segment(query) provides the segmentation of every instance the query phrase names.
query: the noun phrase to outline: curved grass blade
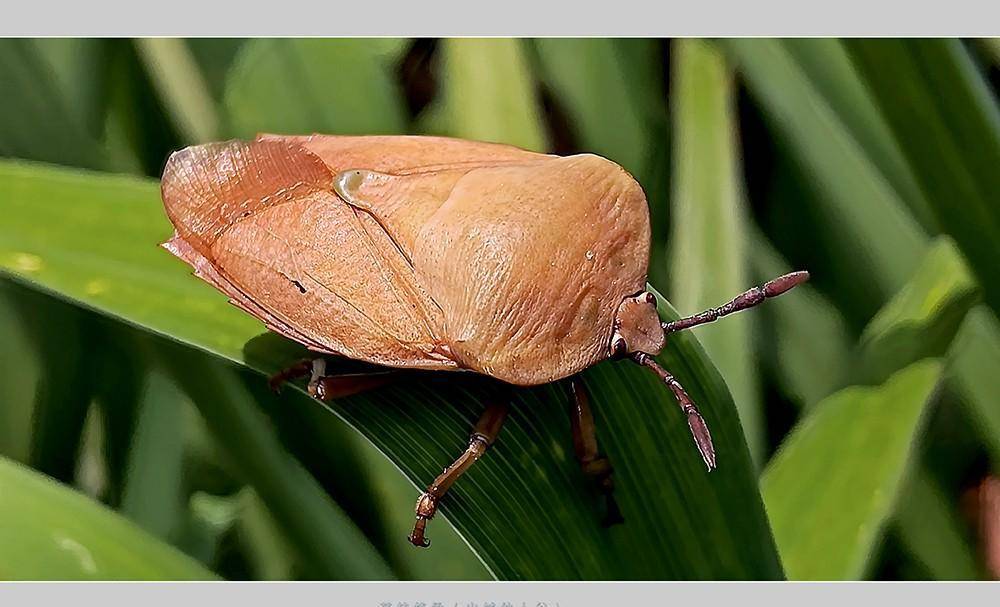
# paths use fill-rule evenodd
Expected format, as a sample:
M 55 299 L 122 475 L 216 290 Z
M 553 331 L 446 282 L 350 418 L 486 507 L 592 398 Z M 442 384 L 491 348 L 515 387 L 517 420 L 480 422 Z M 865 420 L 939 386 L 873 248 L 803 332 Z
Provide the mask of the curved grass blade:
M 0 548 L 0 580 L 208 580 L 216 577 L 194 560 L 166 544 L 160 542 L 123 518 L 90 499 L 6 458 L 0 457 Z
M 963 321 L 978 299 L 978 288 L 953 241 L 946 237 L 940 237 L 932 243 L 913 277 L 873 318 L 863 332 L 859 341 L 853 375 L 859 382 L 880 383 L 900 369 L 920 359 L 942 357 L 947 354 Z M 895 511 L 895 527 L 902 546 L 923 565 L 934 579 L 975 579 L 979 577 L 972 548 L 952 507 L 938 487 L 926 460 L 902 488 Z M 941 416 L 949 415 L 949 410 L 942 407 L 937 413 Z
M 938 225 L 918 183 L 907 162 L 903 152 L 887 124 L 861 74 L 856 70 L 846 49 L 844 41 L 827 38 L 792 38 L 777 41 L 798 65 L 806 77 L 872 162 L 914 213 L 927 231 L 938 232 Z
M 820 63 L 797 59 L 780 40 L 722 40 L 736 60 L 748 85 L 817 187 L 817 212 L 823 217 L 821 233 L 833 236 L 825 242 L 840 241 L 840 245 L 828 254 L 839 262 L 825 269 L 832 274 L 847 269 L 838 289 L 829 293 L 841 310 L 852 309 L 856 294 L 845 296 L 852 281 L 877 294 L 880 306 L 908 281 L 930 243 L 929 236 L 908 212 L 905 205 L 915 206 L 902 194 L 888 189 L 896 180 L 887 175 L 858 143 L 865 121 L 844 119 L 845 109 L 837 110 L 818 88 L 822 79 L 809 71 L 809 66 Z M 1000 325 L 991 309 L 981 305 L 971 314 L 962 331 L 961 348 L 953 349 L 949 375 L 974 419 L 979 420 L 993 459 L 1000 459 L 1000 428 L 994 396 L 998 375 L 992 371 L 1000 361 Z M 967 60 L 948 51 L 949 59 L 937 56 L 934 69 L 949 72 L 948 63 L 959 64 L 952 76 L 963 81 L 955 84 L 964 90 L 963 96 L 980 118 L 991 114 L 975 73 L 969 73 Z M 916 143 L 922 150 L 904 150 L 911 181 L 921 183 L 926 177 L 915 173 L 919 165 L 909 158 L 910 154 L 933 155 L 937 147 L 932 144 Z M 930 194 L 925 194 L 928 205 L 949 204 L 950 197 L 936 202 Z M 919 82 L 906 84 L 924 90 L 922 76 L 910 74 Z M 901 125 L 889 126 L 902 145 L 906 140 L 897 131 Z M 968 101 L 970 89 L 979 91 L 976 102 Z M 868 89 L 874 101 L 880 97 L 873 89 Z M 872 77 L 878 79 L 881 73 L 873 70 Z M 887 95 L 895 95 L 900 91 L 883 91 Z M 913 99 L 914 105 L 928 101 Z M 913 127 L 914 132 L 922 130 L 919 124 Z M 851 50 L 852 62 L 859 63 Z
M 944 356 L 963 321 L 978 299 L 979 289 L 959 252 L 950 238 L 942 237 L 934 241 L 911 280 L 875 315 L 860 336 L 856 368 L 852 376 L 865 382 L 880 383 L 892 373 L 921 358 Z
M 669 392 L 650 373 L 628 362 L 599 364 L 584 375 L 592 393 L 601 446 L 616 466 L 616 493 L 627 523 L 605 530 L 598 525 L 600 502 L 572 457 L 566 391 L 556 385 L 517 391 L 513 412 L 494 449 L 457 484 L 442 510 L 497 577 L 512 579 L 680 578 L 771 579 L 782 576 L 736 411 L 722 379 L 693 336 L 682 333 L 673 338 L 660 359 L 683 382 L 711 425 L 719 457 L 719 469 L 707 474 L 693 445 L 685 422 Z M 172 232 L 162 213 L 156 182 L 89 174 L 20 163 L 0 163 L 0 206 L 8 219 L 0 230 L 0 268 L 21 281 L 169 339 L 267 374 L 290 362 L 288 349 L 271 348 L 250 359 L 244 350 L 263 329 L 257 321 L 233 308 L 215 290 L 190 276 L 189 270 L 154 245 Z M 415 486 L 413 497 L 461 450 L 483 406 L 482 395 L 448 375 L 432 374 L 428 378 L 335 402 L 331 407 L 391 459 Z M 250 410 L 251 404 L 238 395 L 233 402 Z
M 333 503 L 311 476 L 289 456 L 263 413 L 255 406 L 253 397 L 243 386 L 235 371 L 203 353 L 184 348 L 169 341 L 161 346 L 161 359 L 181 388 L 186 391 L 201 413 L 216 439 L 228 453 L 242 477 L 261 495 L 305 559 L 306 570 L 321 579 L 390 579 L 394 577 L 388 566 L 362 533 L 337 504 Z
M 674 159 L 670 249 L 671 296 L 680 309 L 693 312 L 719 305 L 749 287 L 746 239 L 746 213 L 738 154 L 733 76 L 720 53 L 708 42 L 691 39 L 674 43 L 671 90 L 673 111 Z M 712 359 L 719 367 L 732 391 L 754 461 L 760 466 L 764 456 L 764 423 L 750 333 L 752 316 L 739 314 L 733 318 L 698 329 L 699 338 Z
M 879 387 L 849 387 L 818 403 L 806 419 L 800 422 L 785 440 L 761 477 L 761 487 L 783 563 L 790 578 L 798 580 L 839 580 L 860 578 L 892 513 L 927 403 L 931 400 L 941 375 L 941 364 L 933 359 L 914 364 L 895 374 Z
M 846 285 L 859 280 L 858 273 L 863 272 L 865 291 L 876 293 L 875 309 L 902 286 L 912 272 L 926 245 L 926 236 L 897 193 L 852 134 L 836 111 L 780 41 L 767 39 L 729 39 L 720 42 L 732 56 L 752 95 L 764 109 L 774 129 L 794 154 L 794 159 L 815 191 L 816 212 L 822 217 L 823 242 L 838 247 L 829 253 L 840 262 L 826 272 L 844 272 L 839 281 Z M 852 303 L 848 301 L 840 303 L 842 310 Z

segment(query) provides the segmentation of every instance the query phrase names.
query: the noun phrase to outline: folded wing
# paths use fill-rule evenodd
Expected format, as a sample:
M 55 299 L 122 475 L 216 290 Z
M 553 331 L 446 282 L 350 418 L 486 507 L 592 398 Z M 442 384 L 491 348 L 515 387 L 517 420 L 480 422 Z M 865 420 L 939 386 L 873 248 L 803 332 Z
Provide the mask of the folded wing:
M 262 320 L 268 327 L 319 352 L 328 352 L 390 366 L 421 368 L 455 368 L 440 337 L 440 311 L 417 280 L 412 268 L 391 237 L 371 214 L 346 203 L 332 191 L 334 175 L 320 158 L 293 142 L 273 140 L 246 143 L 237 141 L 188 148 L 172 155 L 164 171 L 161 188 L 166 210 L 178 233 L 165 246 L 194 267 L 197 274 L 227 294 L 235 304 Z

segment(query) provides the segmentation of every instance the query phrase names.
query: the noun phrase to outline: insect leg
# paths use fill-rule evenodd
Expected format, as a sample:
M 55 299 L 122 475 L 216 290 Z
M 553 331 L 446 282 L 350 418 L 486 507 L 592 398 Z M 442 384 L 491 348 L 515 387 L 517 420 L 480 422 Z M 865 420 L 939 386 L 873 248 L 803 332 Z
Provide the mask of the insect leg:
M 588 394 L 585 386 L 577 375 L 570 379 L 572 398 L 570 404 L 570 414 L 574 448 L 577 459 L 584 473 L 595 481 L 606 501 L 606 512 L 602 525 L 607 526 L 623 522 L 620 510 L 613 496 L 614 486 L 612 476 L 613 470 L 608 458 L 598 451 L 596 428 L 590 407 Z
M 761 286 L 756 286 L 744 292 L 722 306 L 704 311 L 695 315 L 662 324 L 665 333 L 671 333 L 714 321 L 719 318 L 757 305 L 769 298 L 775 297 L 808 280 L 809 276 L 808 272 L 800 271 L 783 275 L 768 282 Z
M 280 391 L 281 386 L 285 383 L 292 380 L 310 375 L 315 361 L 306 359 L 297 362 L 273 375 L 269 378 L 268 383 L 271 390 L 276 393 Z
M 326 361 L 322 357 L 317 359 L 301 361 L 279 372 L 269 379 L 269 385 L 273 391 L 277 392 L 281 385 L 287 381 L 306 376 L 312 376 L 308 385 L 308 391 L 310 395 L 324 401 L 328 401 L 356 394 L 380 387 L 398 378 L 401 372 L 391 370 L 366 373 L 358 373 L 334 375 L 325 375 Z
M 430 545 L 430 541 L 424 537 L 427 522 L 435 515 L 438 502 L 461 475 L 486 452 L 487 448 L 495 441 L 509 410 L 509 401 L 503 400 L 489 404 L 474 428 L 465 451 L 433 481 L 424 493 L 419 497 L 415 507 L 416 519 L 414 528 L 408 538 L 411 543 L 419 547 L 426 547 Z
M 688 425 L 702 458 L 709 470 L 716 468 L 716 457 L 714 447 L 708 427 L 693 401 L 675 377 L 647 354 L 640 352 L 632 355 L 632 359 L 639 364 L 650 368 L 668 387 L 673 393 L 681 409 L 687 416 Z
M 356 373 L 332 375 L 325 375 L 326 360 L 319 358 L 312 362 L 311 378 L 307 388 L 309 395 L 325 402 L 369 391 L 397 380 L 402 376 L 402 372 L 391 370 L 362 373 Z

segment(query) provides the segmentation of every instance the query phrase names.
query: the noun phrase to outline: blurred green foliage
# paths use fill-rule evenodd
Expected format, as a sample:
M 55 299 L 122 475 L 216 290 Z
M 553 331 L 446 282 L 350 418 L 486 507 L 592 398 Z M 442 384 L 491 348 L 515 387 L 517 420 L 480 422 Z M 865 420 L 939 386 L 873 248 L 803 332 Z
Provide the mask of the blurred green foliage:
M 1000 325 L 997 321 L 997 260 L 1000 249 L 998 59 L 995 43 L 952 40 L 417 40 L 411 39 L 0 40 L 0 413 L 0 578 L 454 579 L 737 578 L 845 579 L 887 578 L 972 579 L 999 575 L 984 568 L 980 550 L 1000 540 L 980 535 L 975 511 L 961 505 L 1000 459 Z M 722 456 L 719 471 L 705 474 L 667 391 L 628 364 L 604 363 L 587 372 L 601 445 L 611 458 L 626 524 L 606 530 L 599 527 L 599 499 L 573 461 L 563 386 L 516 391 L 514 413 L 495 448 L 460 481 L 431 526 L 434 548 L 420 552 L 405 542 L 418 490 L 458 453 L 486 396 L 482 389 L 431 380 L 319 406 L 296 388 L 272 396 L 261 377 L 303 353 L 272 335 L 155 246 L 170 234 L 155 184 L 169 151 L 206 141 L 261 133 L 440 134 L 497 141 L 558 153 L 595 152 L 616 160 L 640 180 L 649 198 L 653 229 L 650 283 L 685 314 L 719 303 L 750 285 L 792 269 L 809 269 L 812 282 L 752 312 L 673 338 L 662 358 L 705 410 Z M 661 299 L 661 315 L 676 313 Z

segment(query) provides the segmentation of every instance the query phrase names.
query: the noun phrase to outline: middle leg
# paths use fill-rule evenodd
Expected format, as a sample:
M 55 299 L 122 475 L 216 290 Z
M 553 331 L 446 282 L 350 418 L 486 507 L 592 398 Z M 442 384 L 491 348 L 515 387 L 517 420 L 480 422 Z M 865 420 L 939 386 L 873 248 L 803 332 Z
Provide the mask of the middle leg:
M 278 392 L 283 383 L 300 377 L 311 376 L 306 390 L 310 396 L 326 402 L 372 390 L 399 379 L 403 375 L 402 371 L 391 369 L 369 372 L 326 375 L 326 360 L 322 358 L 298 362 L 274 375 L 269 380 L 269 385 L 273 392 Z

